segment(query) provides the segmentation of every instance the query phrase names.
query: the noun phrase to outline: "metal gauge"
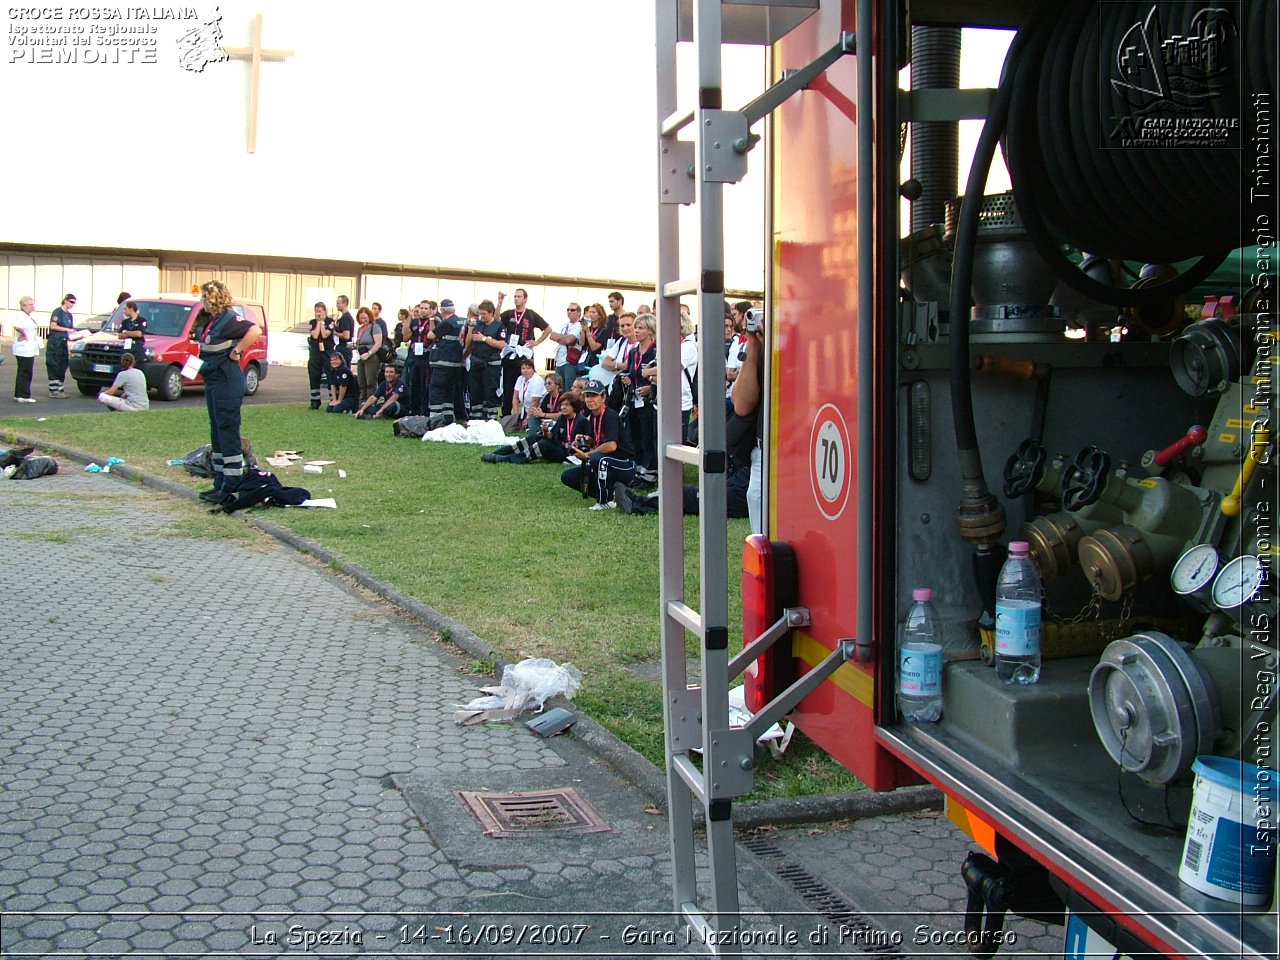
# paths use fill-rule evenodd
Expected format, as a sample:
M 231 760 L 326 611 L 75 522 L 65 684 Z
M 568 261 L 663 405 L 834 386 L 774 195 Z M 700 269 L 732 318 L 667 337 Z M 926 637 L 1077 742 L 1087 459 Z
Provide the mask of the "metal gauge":
M 1246 554 L 1232 560 L 1223 566 L 1212 586 L 1212 601 L 1219 609 L 1228 610 L 1235 609 L 1250 600 L 1256 594 L 1266 575 L 1266 570 L 1260 558 L 1256 556 Z
M 1177 560 L 1172 569 L 1170 577 L 1170 586 L 1176 594 L 1204 604 L 1208 602 L 1207 589 L 1219 571 L 1220 559 L 1216 550 L 1212 544 L 1205 543 L 1191 547 Z

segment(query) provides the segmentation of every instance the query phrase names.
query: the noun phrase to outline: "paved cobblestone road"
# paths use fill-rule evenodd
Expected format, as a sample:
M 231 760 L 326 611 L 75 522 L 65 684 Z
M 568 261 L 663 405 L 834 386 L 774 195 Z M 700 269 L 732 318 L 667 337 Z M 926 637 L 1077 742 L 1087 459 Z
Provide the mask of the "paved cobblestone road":
M 669 911 L 669 873 L 665 820 L 646 811 L 647 799 L 567 736 L 543 741 L 520 725 L 454 726 L 453 706 L 473 698 L 478 683 L 460 658 L 410 619 L 236 519 L 209 517 L 194 504 L 113 477 L 85 475 L 70 462 L 59 476 L 28 482 L 0 481 L 0 552 L 4 569 L 7 627 L 0 654 L 0 945 L 1 956 L 274 956 L 309 948 L 320 955 L 587 956 L 675 956 L 684 952 L 663 946 L 622 946 L 625 928 L 656 939 L 673 929 Z M 948 824 L 919 816 L 768 834 L 769 847 L 741 855 L 744 910 L 773 910 L 752 918 L 753 929 L 795 929 L 803 938 L 825 920 L 781 913 L 818 909 L 777 878 L 779 862 L 800 862 L 846 902 L 871 911 L 959 909 L 958 863 L 964 847 Z M 515 840 L 488 839 L 452 791 L 544 789 L 573 786 L 598 808 L 612 832 Z M 748 950 L 757 955 L 805 955 L 804 944 Z M 901 853 L 909 844 L 926 858 L 906 865 Z

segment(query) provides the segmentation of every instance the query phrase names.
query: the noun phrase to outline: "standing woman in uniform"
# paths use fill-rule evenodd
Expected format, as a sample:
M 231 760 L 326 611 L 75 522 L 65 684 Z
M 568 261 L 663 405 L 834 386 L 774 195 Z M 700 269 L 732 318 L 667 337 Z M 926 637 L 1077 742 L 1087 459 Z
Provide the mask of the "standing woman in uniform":
M 210 421 L 214 486 L 199 496 L 206 501 L 221 503 L 235 493 L 244 476 L 244 460 L 241 442 L 241 408 L 245 391 L 245 380 L 240 361 L 246 351 L 261 337 L 262 332 L 256 323 L 232 310 L 233 300 L 225 284 L 212 279 L 201 287 L 201 309 L 195 325 L 198 330 L 201 363 L 200 375 L 204 379 L 206 403 Z

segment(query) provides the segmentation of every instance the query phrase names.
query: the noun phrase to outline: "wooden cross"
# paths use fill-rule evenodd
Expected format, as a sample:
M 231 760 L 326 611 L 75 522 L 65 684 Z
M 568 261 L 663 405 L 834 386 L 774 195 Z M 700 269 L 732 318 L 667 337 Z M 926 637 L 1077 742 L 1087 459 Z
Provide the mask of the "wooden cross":
M 223 51 L 229 58 L 247 60 L 251 62 L 251 70 L 248 127 L 247 152 L 251 154 L 255 153 L 258 113 L 258 100 L 260 65 L 263 60 L 274 61 L 281 61 L 294 55 L 292 50 L 280 50 L 266 49 L 262 47 L 262 13 L 255 15 L 251 47 L 222 47 Z

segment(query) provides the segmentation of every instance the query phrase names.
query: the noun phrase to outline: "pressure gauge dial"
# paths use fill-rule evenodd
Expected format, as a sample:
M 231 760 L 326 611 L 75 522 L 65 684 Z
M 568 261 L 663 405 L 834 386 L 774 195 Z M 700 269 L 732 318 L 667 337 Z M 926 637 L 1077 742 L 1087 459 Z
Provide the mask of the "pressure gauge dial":
M 1209 588 L 1220 568 L 1220 559 L 1216 550 L 1212 544 L 1205 543 L 1191 547 L 1177 560 L 1172 569 L 1170 577 L 1170 585 L 1175 593 L 1186 598 L 1195 605 L 1207 610 L 1210 598 Z
M 1212 586 L 1212 603 L 1221 610 L 1231 610 L 1239 607 L 1253 598 L 1265 579 L 1266 570 L 1260 558 L 1256 556 L 1247 554 L 1236 558 L 1224 565 Z

